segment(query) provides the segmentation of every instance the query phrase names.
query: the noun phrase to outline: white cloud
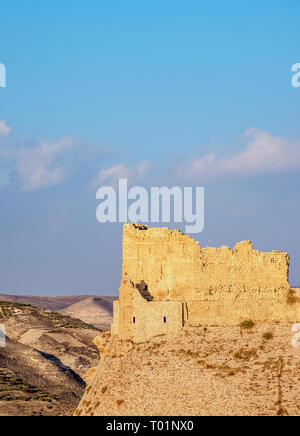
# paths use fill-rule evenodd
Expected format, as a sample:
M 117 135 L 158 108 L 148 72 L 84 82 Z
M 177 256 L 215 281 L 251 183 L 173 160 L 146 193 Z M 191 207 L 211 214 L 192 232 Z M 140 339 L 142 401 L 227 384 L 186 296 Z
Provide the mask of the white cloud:
M 228 156 L 222 157 L 214 153 L 208 154 L 201 158 L 192 158 L 184 162 L 178 167 L 178 175 L 192 180 L 196 180 L 227 177 L 245 177 L 268 173 L 276 173 L 298 169 L 300 168 L 300 141 L 293 141 L 288 139 L 273 137 L 270 133 L 255 128 L 251 128 L 244 133 L 247 140 L 247 145 L 245 149 Z
M 4 120 L 1 120 L 0 123 L 0 136 L 8 136 L 10 133 L 11 129 Z
M 41 189 L 60 184 L 66 180 L 70 175 L 77 174 L 77 181 L 79 177 L 85 183 L 90 184 L 91 174 L 96 174 L 99 164 L 113 154 L 104 148 L 75 138 L 67 137 L 53 143 L 45 142 L 37 143 L 33 140 L 22 137 L 11 136 L 3 138 L 1 136 L 8 136 L 11 129 L 7 125 L 5 121 L 0 121 L 0 154 L 2 169 L 4 168 L 10 179 L 16 182 L 19 188 L 26 191 Z
M 221 155 L 217 153 L 209 153 L 201 157 L 191 157 L 179 164 L 176 169 L 177 176 L 183 181 L 199 182 L 217 179 L 254 177 L 258 175 L 280 173 L 300 169 L 300 141 L 292 140 L 287 138 L 275 137 L 270 133 L 256 128 L 251 128 L 245 132 L 244 136 L 246 141 L 246 146 L 227 155 Z M 135 166 L 128 166 L 121 164 L 100 171 L 97 177 L 93 182 L 93 186 L 98 186 L 106 184 L 117 185 L 119 178 L 126 178 L 132 181 L 136 181 L 142 179 L 146 174 L 150 166 L 150 162 L 143 162 Z
M 74 142 L 72 138 L 66 138 L 54 144 L 50 144 L 46 142 L 39 144 L 34 147 L 23 147 L 13 150 L 7 150 L 2 152 L 2 156 L 7 159 L 12 160 L 14 163 L 15 170 L 20 181 L 22 190 L 34 190 L 52 186 L 61 183 L 65 178 L 67 171 L 66 166 L 56 161 L 57 157 L 63 153 L 71 150 Z
M 134 181 L 140 180 L 144 177 L 150 168 L 152 164 L 148 161 L 144 161 L 137 165 L 133 166 L 127 166 L 123 164 L 120 164 L 107 169 L 101 170 L 98 175 L 93 181 L 93 186 L 97 186 L 105 184 L 117 185 L 120 178 L 126 178 L 130 180 L 136 180 Z

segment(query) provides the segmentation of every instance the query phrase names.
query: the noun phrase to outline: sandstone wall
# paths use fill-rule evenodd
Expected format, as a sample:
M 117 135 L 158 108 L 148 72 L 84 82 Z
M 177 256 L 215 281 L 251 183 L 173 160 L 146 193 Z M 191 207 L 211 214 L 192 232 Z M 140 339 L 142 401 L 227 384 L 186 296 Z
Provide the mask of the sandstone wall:
M 132 331 L 135 342 L 143 342 L 148 340 L 151 338 L 162 334 L 175 333 L 182 329 L 183 325 L 183 303 L 178 301 L 154 301 L 148 302 L 142 299 L 142 298 L 135 289 L 135 294 L 133 302 L 133 311 L 134 323 L 132 323 L 133 331 Z
M 114 302 L 114 320 L 111 329 L 112 336 L 118 336 L 121 340 L 132 339 L 136 342 L 143 342 L 157 335 L 177 332 L 182 329 L 185 321 L 185 308 L 183 303 L 178 301 L 147 301 L 141 296 L 136 288 L 130 283 L 126 282 L 126 284 L 122 283 L 123 288 L 119 291 L 126 297 Z
M 221 291 L 227 294 L 234 291 L 277 291 L 289 289 L 288 275 L 289 259 L 287 253 L 276 251 L 265 253 L 254 250 L 250 241 L 240 242 L 232 251 L 229 247 L 213 248 L 201 248 L 198 243 L 189 236 L 183 234 L 179 231 L 166 228 L 150 228 L 126 223 L 124 227 L 123 242 L 123 270 L 134 283 L 138 283 L 143 280 L 147 283 L 149 291 L 155 300 L 198 300 L 204 297 Z
M 300 304 L 289 305 L 284 298 L 282 301 L 263 300 L 253 301 L 255 300 L 232 299 L 228 298 L 221 301 L 214 300 L 204 301 L 197 301 L 188 303 L 189 316 L 188 325 L 194 326 L 205 325 L 237 325 L 243 321 L 249 319 L 256 323 L 275 322 L 289 322 L 294 323 L 300 320 Z
M 202 248 L 189 236 L 183 234 L 179 231 L 166 228 L 154 228 L 133 224 L 125 224 L 123 236 L 123 254 L 122 281 L 119 294 L 119 301 L 115 303 L 112 333 L 122 339 L 146 340 L 150 337 L 168 331 L 176 331 L 185 324 L 194 326 L 206 324 L 215 325 L 234 325 L 248 318 L 256 322 L 275 321 L 285 321 L 296 322 L 300 319 L 298 298 L 292 298 L 288 279 L 289 273 L 289 256 L 286 252 L 274 251 L 266 253 L 254 250 L 250 241 L 239 242 L 232 251 L 229 247 L 213 248 Z M 149 301 L 142 297 L 136 288 L 142 283 L 147 286 L 146 295 Z M 161 322 L 167 316 L 167 322 Z
M 126 340 L 133 337 L 133 294 L 135 289 L 133 284 L 124 272 L 119 293 L 119 300 L 114 302 L 113 315 L 113 323 L 111 327 L 111 331 L 112 335 L 118 336 L 122 340 Z

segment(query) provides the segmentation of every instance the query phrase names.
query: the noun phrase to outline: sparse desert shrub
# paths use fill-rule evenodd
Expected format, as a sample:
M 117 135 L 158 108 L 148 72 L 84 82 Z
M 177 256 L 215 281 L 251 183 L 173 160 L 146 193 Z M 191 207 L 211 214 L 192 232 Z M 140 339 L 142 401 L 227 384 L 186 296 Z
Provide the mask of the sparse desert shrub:
M 214 369 L 217 369 L 219 372 L 214 375 L 216 375 L 224 378 L 224 376 L 232 376 L 236 375 L 236 373 L 240 370 L 237 368 L 235 369 L 225 364 L 226 365 L 214 365 Z
M 19 378 L 16 378 L 14 374 L 6 370 L 0 370 L 0 401 L 24 401 L 28 402 L 34 400 L 39 400 L 45 402 L 51 402 L 56 399 L 54 395 L 51 395 L 32 385 L 27 384 L 26 382 Z
M 252 358 L 257 358 L 257 351 L 254 349 L 246 350 L 242 348 L 237 352 L 234 354 L 234 358 L 240 360 L 244 360 L 248 361 Z
M 107 390 L 107 386 L 105 386 L 101 388 L 101 391 L 103 395 Z
M 99 330 L 95 327 L 89 324 L 85 323 L 81 321 L 72 321 L 72 320 L 70 321 L 65 323 L 57 327 L 59 328 L 63 328 L 78 329 L 85 329 L 97 331 Z M 58 320 L 58 318 L 54 318 L 57 320 Z
M 120 399 L 118 400 L 116 400 L 117 405 L 120 406 L 123 402 L 124 404 L 124 400 Z
M 91 403 L 91 401 L 88 401 L 84 400 L 83 403 L 84 406 L 89 407 Z
M 213 370 L 211 369 L 216 369 L 217 367 L 218 366 L 214 364 L 210 364 L 206 363 L 205 364 L 204 368 L 206 369 Z
M 266 340 L 270 340 L 274 338 L 272 337 L 274 337 L 272 332 L 265 332 L 263 335 L 263 339 Z
M 186 353 L 186 355 L 191 357 L 194 358 L 199 358 L 199 353 L 197 352 L 192 352 L 191 350 L 187 350 Z
M 286 416 L 288 415 L 287 410 L 280 405 L 279 406 L 279 407 L 276 413 L 277 416 Z
M 295 304 L 297 300 L 295 295 L 295 291 L 291 289 L 288 293 L 287 296 L 287 303 L 288 305 L 292 305 Z
M 251 320 L 245 320 L 240 323 L 240 327 L 244 329 L 252 329 L 254 326 L 255 325 L 253 321 Z

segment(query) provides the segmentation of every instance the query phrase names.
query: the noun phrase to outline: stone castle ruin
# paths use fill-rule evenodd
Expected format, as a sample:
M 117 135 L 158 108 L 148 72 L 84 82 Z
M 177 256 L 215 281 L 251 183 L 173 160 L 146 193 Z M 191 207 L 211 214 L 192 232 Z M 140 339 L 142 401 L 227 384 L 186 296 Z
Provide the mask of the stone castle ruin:
M 257 323 L 277 321 L 295 322 L 300 321 L 300 290 L 289 288 L 289 257 L 287 253 L 279 251 L 261 252 L 254 250 L 250 241 L 244 241 L 237 244 L 233 250 L 226 246 L 219 248 L 201 248 L 198 243 L 178 230 L 171 230 L 167 228 L 152 228 L 139 224 L 125 224 L 123 235 L 123 257 L 122 278 L 118 300 L 114 301 L 114 316 L 111 328 L 112 336 L 122 340 L 131 340 L 135 342 L 143 342 L 157 335 L 179 331 L 185 326 L 216 325 L 236 325 L 247 318 Z

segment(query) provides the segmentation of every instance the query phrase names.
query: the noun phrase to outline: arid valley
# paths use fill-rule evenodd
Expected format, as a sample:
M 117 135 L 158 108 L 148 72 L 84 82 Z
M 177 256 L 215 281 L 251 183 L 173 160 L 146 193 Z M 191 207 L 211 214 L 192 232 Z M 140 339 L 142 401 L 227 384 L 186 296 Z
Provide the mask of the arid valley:
M 45 298 L 47 297 L 6 295 L 0 294 L 0 323 L 5 326 L 6 336 L 6 347 L 0 349 L 0 415 L 69 415 L 74 410 L 84 392 L 86 374 L 89 369 L 97 364 L 99 356 L 93 340 L 100 332 L 99 328 L 108 329 L 112 314 L 112 297 L 76 296 Z M 94 321 L 97 316 L 96 326 L 83 321 Z M 73 317 L 63 313 L 69 309 Z M 81 318 L 76 317 L 76 307 Z

